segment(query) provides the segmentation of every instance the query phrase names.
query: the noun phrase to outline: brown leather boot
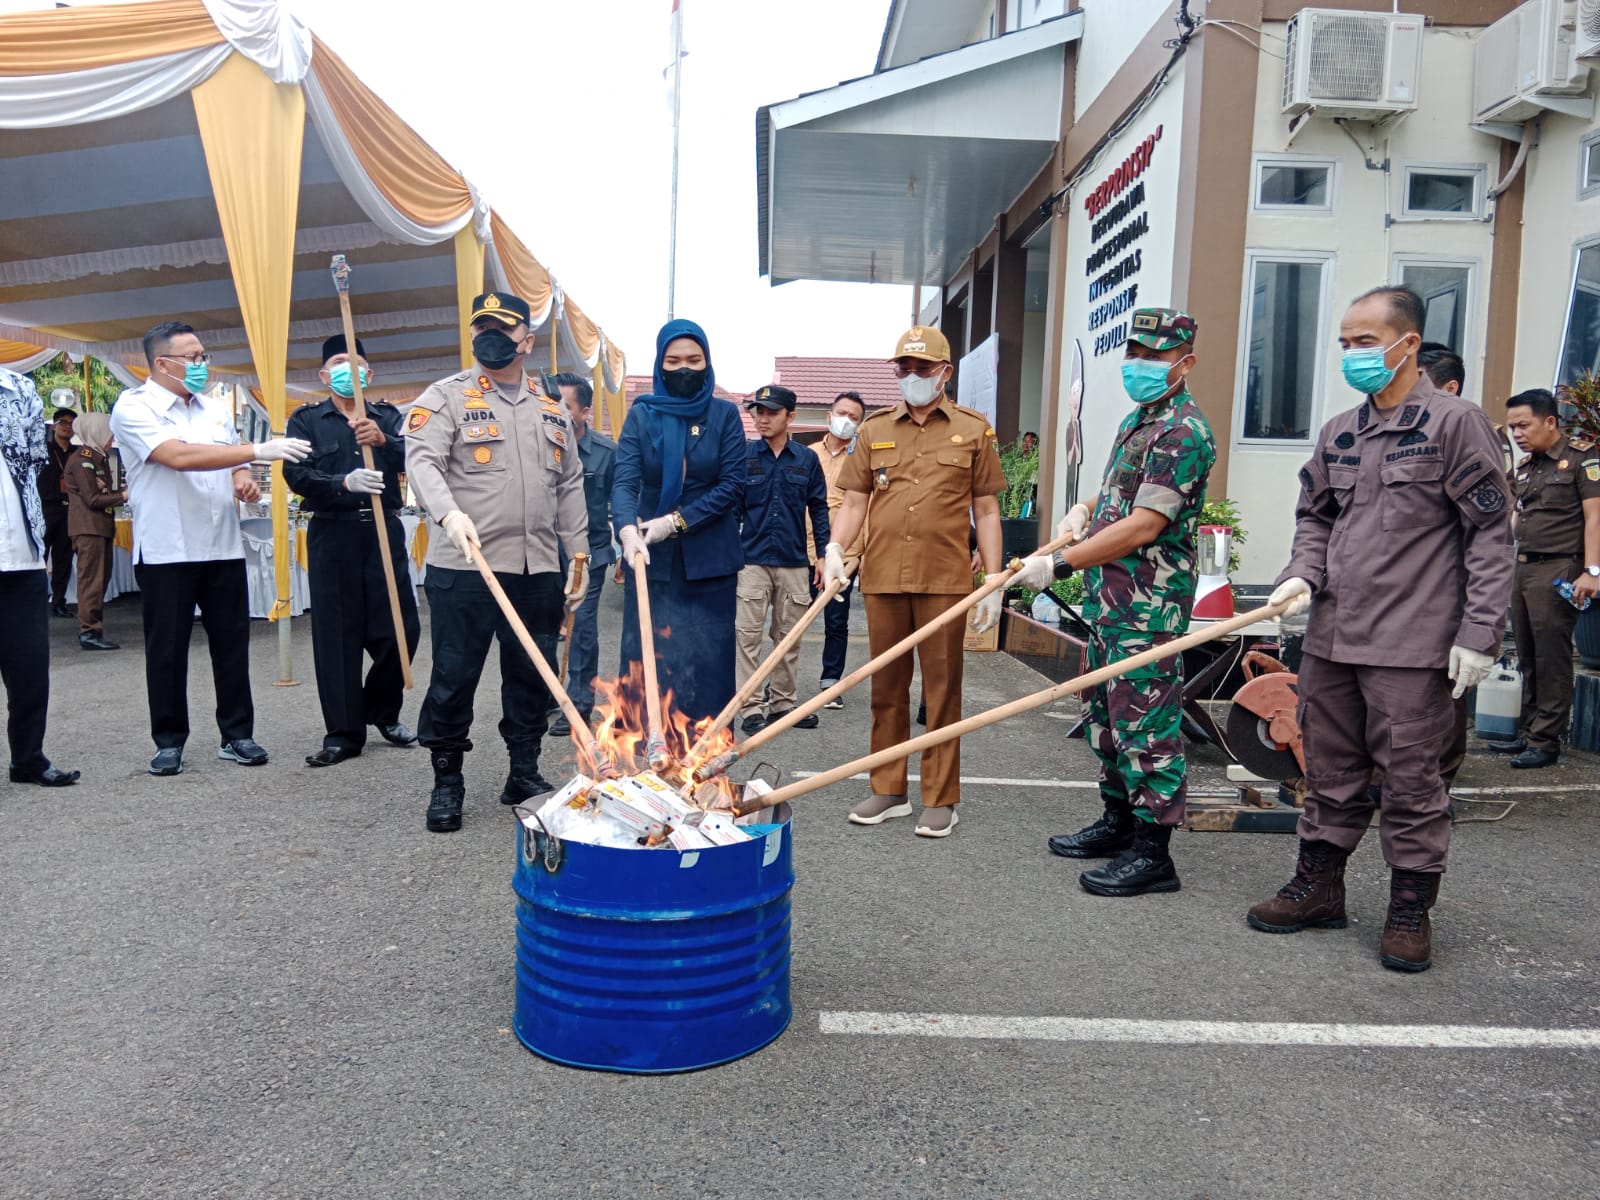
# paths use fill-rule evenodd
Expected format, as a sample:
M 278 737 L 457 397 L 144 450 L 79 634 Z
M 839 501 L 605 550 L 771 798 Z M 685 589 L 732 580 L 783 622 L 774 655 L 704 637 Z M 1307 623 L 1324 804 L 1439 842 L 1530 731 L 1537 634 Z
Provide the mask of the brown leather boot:
M 1425 971 L 1431 966 L 1431 922 L 1427 912 L 1435 905 L 1441 876 L 1437 873 L 1422 873 L 1393 870 L 1391 877 L 1391 897 L 1380 947 L 1380 961 L 1386 968 L 1410 972 Z
M 1294 933 L 1306 928 L 1344 928 L 1346 924 L 1344 872 L 1348 854 L 1329 843 L 1302 839 L 1294 876 L 1274 897 L 1250 908 L 1247 914 L 1248 923 L 1257 930 L 1272 933 Z

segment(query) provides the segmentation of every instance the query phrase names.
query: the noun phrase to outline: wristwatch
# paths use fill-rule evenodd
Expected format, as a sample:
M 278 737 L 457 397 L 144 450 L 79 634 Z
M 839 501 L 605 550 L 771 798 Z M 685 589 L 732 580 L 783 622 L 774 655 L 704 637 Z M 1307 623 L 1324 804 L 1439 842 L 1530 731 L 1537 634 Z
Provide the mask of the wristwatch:
M 1600 564 L 1590 564 L 1585 567 L 1586 573 L 1592 576 L 1600 577 Z
M 689 527 L 687 523 L 679 511 L 673 511 L 670 515 L 675 530 L 679 533 L 684 533 L 688 531 Z
M 1070 578 L 1075 573 L 1075 568 L 1065 557 L 1062 551 L 1058 550 L 1052 553 L 1051 558 L 1054 579 L 1058 581 Z

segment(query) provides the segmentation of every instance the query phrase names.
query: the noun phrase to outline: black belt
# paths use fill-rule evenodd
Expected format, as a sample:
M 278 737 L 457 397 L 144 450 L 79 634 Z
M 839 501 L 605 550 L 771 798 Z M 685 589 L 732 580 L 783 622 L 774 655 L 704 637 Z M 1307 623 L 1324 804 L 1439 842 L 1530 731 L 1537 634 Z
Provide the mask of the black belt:
M 1518 563 L 1538 563 L 1554 561 L 1570 561 L 1579 557 L 1577 553 L 1551 553 L 1521 552 L 1516 555 Z
M 363 509 L 351 511 L 332 511 L 310 510 L 309 515 L 316 520 L 351 521 L 373 523 L 373 510 L 369 507 Z M 399 509 L 385 509 L 385 516 L 393 517 L 398 515 Z

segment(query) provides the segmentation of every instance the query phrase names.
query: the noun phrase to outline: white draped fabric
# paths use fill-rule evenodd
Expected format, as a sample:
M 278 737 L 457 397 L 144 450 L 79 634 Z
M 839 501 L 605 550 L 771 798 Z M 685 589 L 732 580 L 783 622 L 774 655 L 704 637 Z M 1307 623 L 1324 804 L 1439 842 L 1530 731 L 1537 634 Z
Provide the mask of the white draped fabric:
M 54 74 L 26 76 L 0 76 L 0 128 L 45 128 L 89 123 L 127 115 L 181 96 L 209 78 L 234 51 L 226 44 L 104 67 Z
M 281 84 L 300 84 L 306 77 L 312 57 L 311 31 L 300 23 L 287 8 L 274 3 L 263 4 L 258 0 L 202 0 L 212 20 L 231 46 L 263 69 L 274 82 Z
M 54 348 L 46 347 L 34 353 L 12 361 L 0 362 L 0 367 L 4 367 L 16 372 L 25 374 L 49 362 L 62 352 Z

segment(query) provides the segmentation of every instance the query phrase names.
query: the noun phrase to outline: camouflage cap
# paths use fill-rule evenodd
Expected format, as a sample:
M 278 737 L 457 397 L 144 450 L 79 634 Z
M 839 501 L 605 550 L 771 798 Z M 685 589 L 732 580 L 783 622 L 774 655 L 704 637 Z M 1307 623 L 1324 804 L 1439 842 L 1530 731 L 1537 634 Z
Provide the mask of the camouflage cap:
M 1198 331 L 1197 322 L 1189 315 L 1173 308 L 1152 307 L 1136 309 L 1131 316 L 1129 339 L 1154 350 L 1163 351 L 1180 347 L 1193 341 Z

